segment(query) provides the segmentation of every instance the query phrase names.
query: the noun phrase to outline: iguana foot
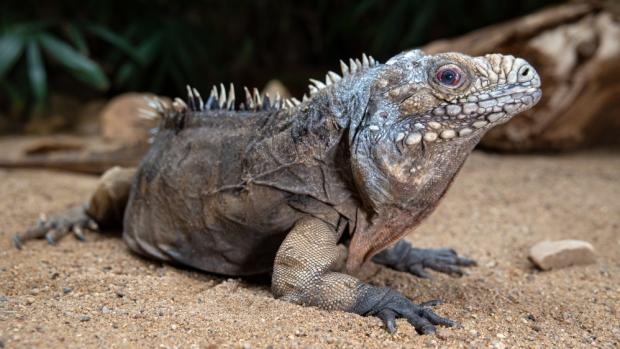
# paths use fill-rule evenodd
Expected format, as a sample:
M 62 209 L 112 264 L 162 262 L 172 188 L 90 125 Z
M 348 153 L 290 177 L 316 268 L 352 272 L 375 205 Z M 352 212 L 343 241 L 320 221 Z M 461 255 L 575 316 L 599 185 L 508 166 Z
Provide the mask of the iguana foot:
M 413 248 L 409 243 L 401 240 L 391 248 L 380 253 L 373 258 L 374 262 L 385 265 L 396 270 L 408 272 L 419 277 L 426 278 L 432 277 L 425 269 L 430 269 L 453 276 L 464 276 L 464 271 L 459 267 L 469 267 L 477 264 L 474 260 L 460 256 L 452 249 L 445 248 L 437 249 L 423 249 Z
M 28 229 L 24 232 L 13 236 L 13 244 L 17 249 L 21 249 L 26 241 L 34 239 L 45 238 L 52 246 L 69 233 L 73 233 L 75 237 L 81 240 L 85 239 L 83 232 L 85 230 L 97 231 L 99 229 L 97 223 L 87 215 L 84 207 L 80 206 L 69 209 L 62 214 L 48 218 L 42 217 L 35 226 Z
M 362 315 L 375 316 L 381 319 L 390 333 L 394 333 L 396 329 L 395 319 L 400 318 L 405 318 L 416 330 L 420 334 L 430 334 L 436 332 L 436 325 L 440 325 L 450 327 L 456 326 L 458 324 L 451 320 L 440 316 L 433 312 L 429 307 L 444 303 L 441 301 L 435 300 L 423 303 L 419 305 L 415 304 L 401 294 L 388 288 L 382 288 L 369 286 L 364 293 L 359 299 L 356 306 L 364 310 Z

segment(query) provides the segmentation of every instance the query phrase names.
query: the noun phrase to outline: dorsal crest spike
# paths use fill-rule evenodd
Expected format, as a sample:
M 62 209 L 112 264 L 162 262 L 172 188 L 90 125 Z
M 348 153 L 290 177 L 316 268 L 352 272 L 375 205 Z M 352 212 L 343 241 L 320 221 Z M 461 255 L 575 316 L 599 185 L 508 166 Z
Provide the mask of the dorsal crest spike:
M 195 97 L 193 93 L 192 88 L 188 85 L 186 85 L 187 94 L 187 98 L 189 106 L 189 109 L 193 111 L 197 110 L 197 106 L 195 104 Z
M 219 99 L 217 88 L 214 84 L 211 90 L 211 92 L 205 106 L 207 110 L 209 110 L 217 108 Z
M 349 68 L 346 63 L 341 60 L 340 61 L 340 65 L 343 77 L 348 75 L 349 73 Z
M 257 109 L 261 109 L 263 101 L 261 97 L 261 95 L 257 88 L 253 88 L 253 90 L 254 102 Z
M 193 88 L 192 90 L 195 98 L 196 100 L 196 105 L 199 111 L 203 111 L 204 109 L 204 102 L 200 94 L 196 88 Z
M 367 56 L 364 52 L 362 55 L 362 67 L 365 68 L 369 68 L 370 66 L 370 64 Z
M 341 80 L 341 76 L 336 73 L 332 71 L 328 71 L 327 75 L 328 75 L 333 83 L 335 83 Z
M 350 58 L 349 61 L 349 69 L 351 74 L 353 74 L 357 72 L 358 68 L 356 63 L 354 59 Z
M 245 104 L 246 102 L 247 107 L 249 110 L 253 110 L 255 109 L 255 105 L 254 100 L 251 93 L 247 87 L 244 87 L 244 89 L 246 100 Z
M 329 74 L 326 74 L 325 79 L 325 85 L 329 86 L 333 84 L 331 77 L 330 78 Z
M 187 105 L 181 98 L 177 97 L 176 97 L 173 102 L 172 105 L 174 110 L 179 113 L 182 113 L 186 111 L 188 107 Z
M 235 84 L 231 83 L 229 89 L 228 98 L 226 102 L 226 108 L 229 110 L 233 109 L 235 101 L 235 92 L 234 85 Z
M 287 99 L 285 100 L 284 101 L 284 108 L 287 109 L 294 108 L 295 106 L 295 105 L 292 101 L 291 99 Z
M 327 86 L 324 83 L 318 80 L 314 79 L 309 79 L 314 85 L 319 90 L 324 88 Z
M 220 109 L 223 109 L 225 105 L 227 100 L 226 95 L 226 91 L 223 83 L 220 83 L 220 92 L 218 104 Z

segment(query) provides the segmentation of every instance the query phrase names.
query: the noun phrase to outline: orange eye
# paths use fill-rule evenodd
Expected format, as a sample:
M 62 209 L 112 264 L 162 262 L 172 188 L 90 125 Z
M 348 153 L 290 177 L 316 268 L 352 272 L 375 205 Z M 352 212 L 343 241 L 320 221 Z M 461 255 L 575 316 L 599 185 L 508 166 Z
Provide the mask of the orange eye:
M 461 73 L 457 68 L 453 67 L 448 67 L 444 68 L 441 68 L 437 71 L 436 76 L 437 81 L 443 85 L 447 87 L 451 87 L 451 88 L 459 86 L 461 81 Z

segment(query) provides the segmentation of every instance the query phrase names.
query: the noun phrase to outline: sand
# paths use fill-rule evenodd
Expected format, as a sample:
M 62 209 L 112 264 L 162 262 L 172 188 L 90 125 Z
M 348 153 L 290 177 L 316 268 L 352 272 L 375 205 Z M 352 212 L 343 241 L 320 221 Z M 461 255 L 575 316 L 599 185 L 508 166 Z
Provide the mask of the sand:
M 31 242 L 21 252 L 10 247 L 10 236 L 34 221 L 40 212 L 57 212 L 85 200 L 97 181 L 95 177 L 50 171 L 20 170 L 0 171 L 0 348 L 94 348 L 167 347 L 198 348 L 233 347 L 257 348 L 320 347 L 378 348 L 447 347 L 463 348 L 494 347 L 619 347 L 620 339 L 620 156 L 616 153 L 594 152 L 557 156 L 504 156 L 474 153 L 434 214 L 405 238 L 422 247 L 453 247 L 462 254 L 477 259 L 480 265 L 461 279 L 436 274 L 432 280 L 424 280 L 372 264 L 365 266 L 363 276 L 370 284 L 392 287 L 417 302 L 440 298 L 447 302 L 434 310 L 463 324 L 461 329 L 441 329 L 437 336 L 419 336 L 404 320 L 398 320 L 398 334 L 388 335 L 378 319 L 299 306 L 271 298 L 268 284 L 233 278 L 224 278 L 141 259 L 130 253 L 117 235 L 88 233 L 84 244 L 69 236 L 54 247 L 42 241 Z M 542 239 L 587 239 L 597 250 L 597 264 L 544 272 L 536 270 L 526 257 L 529 247 Z

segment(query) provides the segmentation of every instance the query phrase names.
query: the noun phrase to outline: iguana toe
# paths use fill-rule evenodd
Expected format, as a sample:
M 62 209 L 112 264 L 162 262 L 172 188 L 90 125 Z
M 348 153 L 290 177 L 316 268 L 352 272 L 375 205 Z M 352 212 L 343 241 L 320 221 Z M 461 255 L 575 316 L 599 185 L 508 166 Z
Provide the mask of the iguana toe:
M 360 306 L 369 308 L 365 315 L 369 315 L 379 317 L 383 322 L 388 332 L 393 333 L 396 331 L 395 318 L 404 318 L 413 326 L 419 334 L 430 334 L 436 332 L 436 325 L 451 327 L 458 325 L 457 323 L 447 318 L 440 316 L 427 307 L 441 304 L 441 301 L 434 300 L 420 304 L 415 304 L 398 292 L 389 289 L 373 287 L 367 290 L 364 299 L 360 300 Z M 373 304 L 362 304 L 366 301 L 375 302 L 377 299 L 381 299 Z
M 453 276 L 460 277 L 466 273 L 460 267 L 469 267 L 477 265 L 474 260 L 460 256 L 452 249 L 445 248 L 435 249 L 424 249 L 414 248 L 408 243 L 404 241 L 399 241 L 394 247 L 382 252 L 372 259 L 377 263 L 382 264 L 399 271 L 405 271 L 422 278 L 430 278 L 431 276 L 425 269 L 429 269 Z
M 99 229 L 97 223 L 86 214 L 84 207 L 81 206 L 70 209 L 64 213 L 50 218 L 43 218 L 34 226 L 22 233 L 18 234 L 13 237 L 13 245 L 18 249 L 23 248 L 24 243 L 29 240 L 45 238 L 49 244 L 54 245 L 66 236 L 72 233 L 78 240 L 85 241 L 84 229 L 95 231 Z

